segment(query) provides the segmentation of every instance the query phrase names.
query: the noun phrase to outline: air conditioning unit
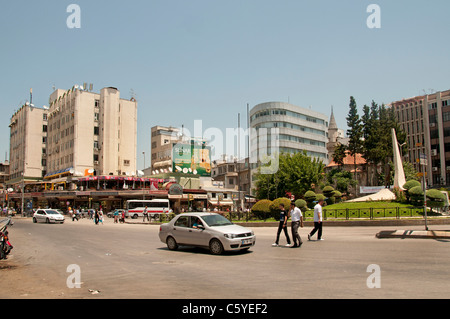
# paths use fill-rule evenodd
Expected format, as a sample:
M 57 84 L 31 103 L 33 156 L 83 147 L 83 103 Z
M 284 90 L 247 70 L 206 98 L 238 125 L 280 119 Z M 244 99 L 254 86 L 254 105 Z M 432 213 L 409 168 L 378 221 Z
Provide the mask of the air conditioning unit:
M 434 123 L 430 123 L 430 127 L 435 127 L 436 125 L 436 123 L 432 122 Z
M 94 165 L 99 165 L 99 161 L 94 161 Z
M 433 172 L 437 172 L 438 171 L 438 167 L 433 167 L 432 170 Z
M 436 156 L 437 154 L 437 149 L 432 149 L 431 152 L 431 156 Z

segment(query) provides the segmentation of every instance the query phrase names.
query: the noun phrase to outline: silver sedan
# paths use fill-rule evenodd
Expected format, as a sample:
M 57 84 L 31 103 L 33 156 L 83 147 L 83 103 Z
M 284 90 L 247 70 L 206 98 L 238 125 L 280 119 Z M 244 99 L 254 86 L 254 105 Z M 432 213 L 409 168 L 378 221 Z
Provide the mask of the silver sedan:
M 252 230 L 232 223 L 224 217 L 215 213 L 185 213 L 177 216 L 169 222 L 160 226 L 159 237 L 162 242 L 166 244 L 170 250 L 176 250 L 179 245 L 195 246 L 208 248 L 212 254 L 221 254 L 225 251 L 242 250 L 246 250 L 255 245 L 256 238 Z

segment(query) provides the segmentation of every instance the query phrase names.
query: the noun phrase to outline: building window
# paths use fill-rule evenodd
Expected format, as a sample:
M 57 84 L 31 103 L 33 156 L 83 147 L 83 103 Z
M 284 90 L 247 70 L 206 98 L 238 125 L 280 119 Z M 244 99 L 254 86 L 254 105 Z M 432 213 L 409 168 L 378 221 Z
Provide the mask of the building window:
M 94 135 L 97 135 L 98 137 L 99 133 L 99 127 L 94 127 Z
M 129 166 L 130 164 L 130 160 L 124 160 L 124 164 L 125 166 Z

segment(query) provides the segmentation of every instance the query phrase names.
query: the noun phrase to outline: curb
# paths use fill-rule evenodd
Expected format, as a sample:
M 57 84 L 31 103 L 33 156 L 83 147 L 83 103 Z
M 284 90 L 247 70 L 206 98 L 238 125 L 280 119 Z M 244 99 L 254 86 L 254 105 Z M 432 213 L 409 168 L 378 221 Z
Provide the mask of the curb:
M 450 239 L 450 231 L 441 230 L 437 231 L 426 230 L 422 231 L 412 230 L 397 230 L 393 231 L 381 231 L 375 235 L 378 238 L 399 238 L 403 239 L 408 238 L 431 239 Z
M 420 218 L 421 219 L 408 219 L 400 220 L 402 219 L 379 220 L 342 220 L 338 221 L 334 220 L 325 220 L 323 223 L 325 227 L 341 227 L 364 226 L 370 227 L 387 226 L 420 226 L 425 224 L 424 219 Z M 279 222 L 234 222 L 235 224 L 246 227 L 278 227 Z M 429 225 L 450 225 L 450 218 L 436 218 L 434 219 L 428 218 L 427 223 Z M 125 223 L 130 224 L 155 225 L 161 225 L 161 223 L 153 222 L 131 221 L 126 220 Z M 310 227 L 314 226 L 314 221 L 305 221 L 303 226 Z M 288 222 L 288 227 L 291 227 L 291 222 Z

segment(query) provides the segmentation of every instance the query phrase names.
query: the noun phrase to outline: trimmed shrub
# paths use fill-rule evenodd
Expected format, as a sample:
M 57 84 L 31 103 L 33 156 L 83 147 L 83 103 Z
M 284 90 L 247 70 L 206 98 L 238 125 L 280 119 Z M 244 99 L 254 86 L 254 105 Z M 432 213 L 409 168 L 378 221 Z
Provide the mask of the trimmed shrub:
M 431 189 L 426 191 L 426 196 L 428 201 L 427 204 L 428 207 L 443 207 L 445 204 L 445 195 L 440 191 L 436 189 Z
M 417 186 L 410 188 L 408 192 L 410 199 L 411 203 L 417 206 L 419 206 L 423 205 L 423 201 L 424 193 L 421 187 L 422 186 Z
M 287 198 L 283 197 L 282 198 L 278 198 L 274 200 L 270 206 L 270 216 L 278 220 L 280 212 L 280 207 L 279 209 L 280 204 L 283 204 L 286 211 L 289 211 L 291 202 L 291 200 Z
M 314 203 L 312 203 L 316 200 L 316 196 L 318 196 L 312 191 L 307 191 L 304 196 L 305 199 L 307 203 L 308 208 L 312 208 L 314 207 Z
M 272 203 L 272 201 L 265 199 L 263 199 L 254 204 L 251 210 L 254 216 L 259 219 L 262 220 L 264 220 L 268 218 L 270 213 L 270 206 Z
M 410 196 L 410 195 L 409 191 L 413 188 L 419 186 L 420 188 L 421 184 L 419 181 L 413 180 L 409 180 L 411 181 L 407 181 L 403 186 L 404 190 L 405 188 L 404 195 L 406 196 L 406 200 L 409 202 L 411 201 Z
M 308 209 L 307 206 L 307 202 L 305 200 L 301 199 L 297 199 L 295 202 L 296 207 L 297 207 L 303 212 L 304 212 Z

